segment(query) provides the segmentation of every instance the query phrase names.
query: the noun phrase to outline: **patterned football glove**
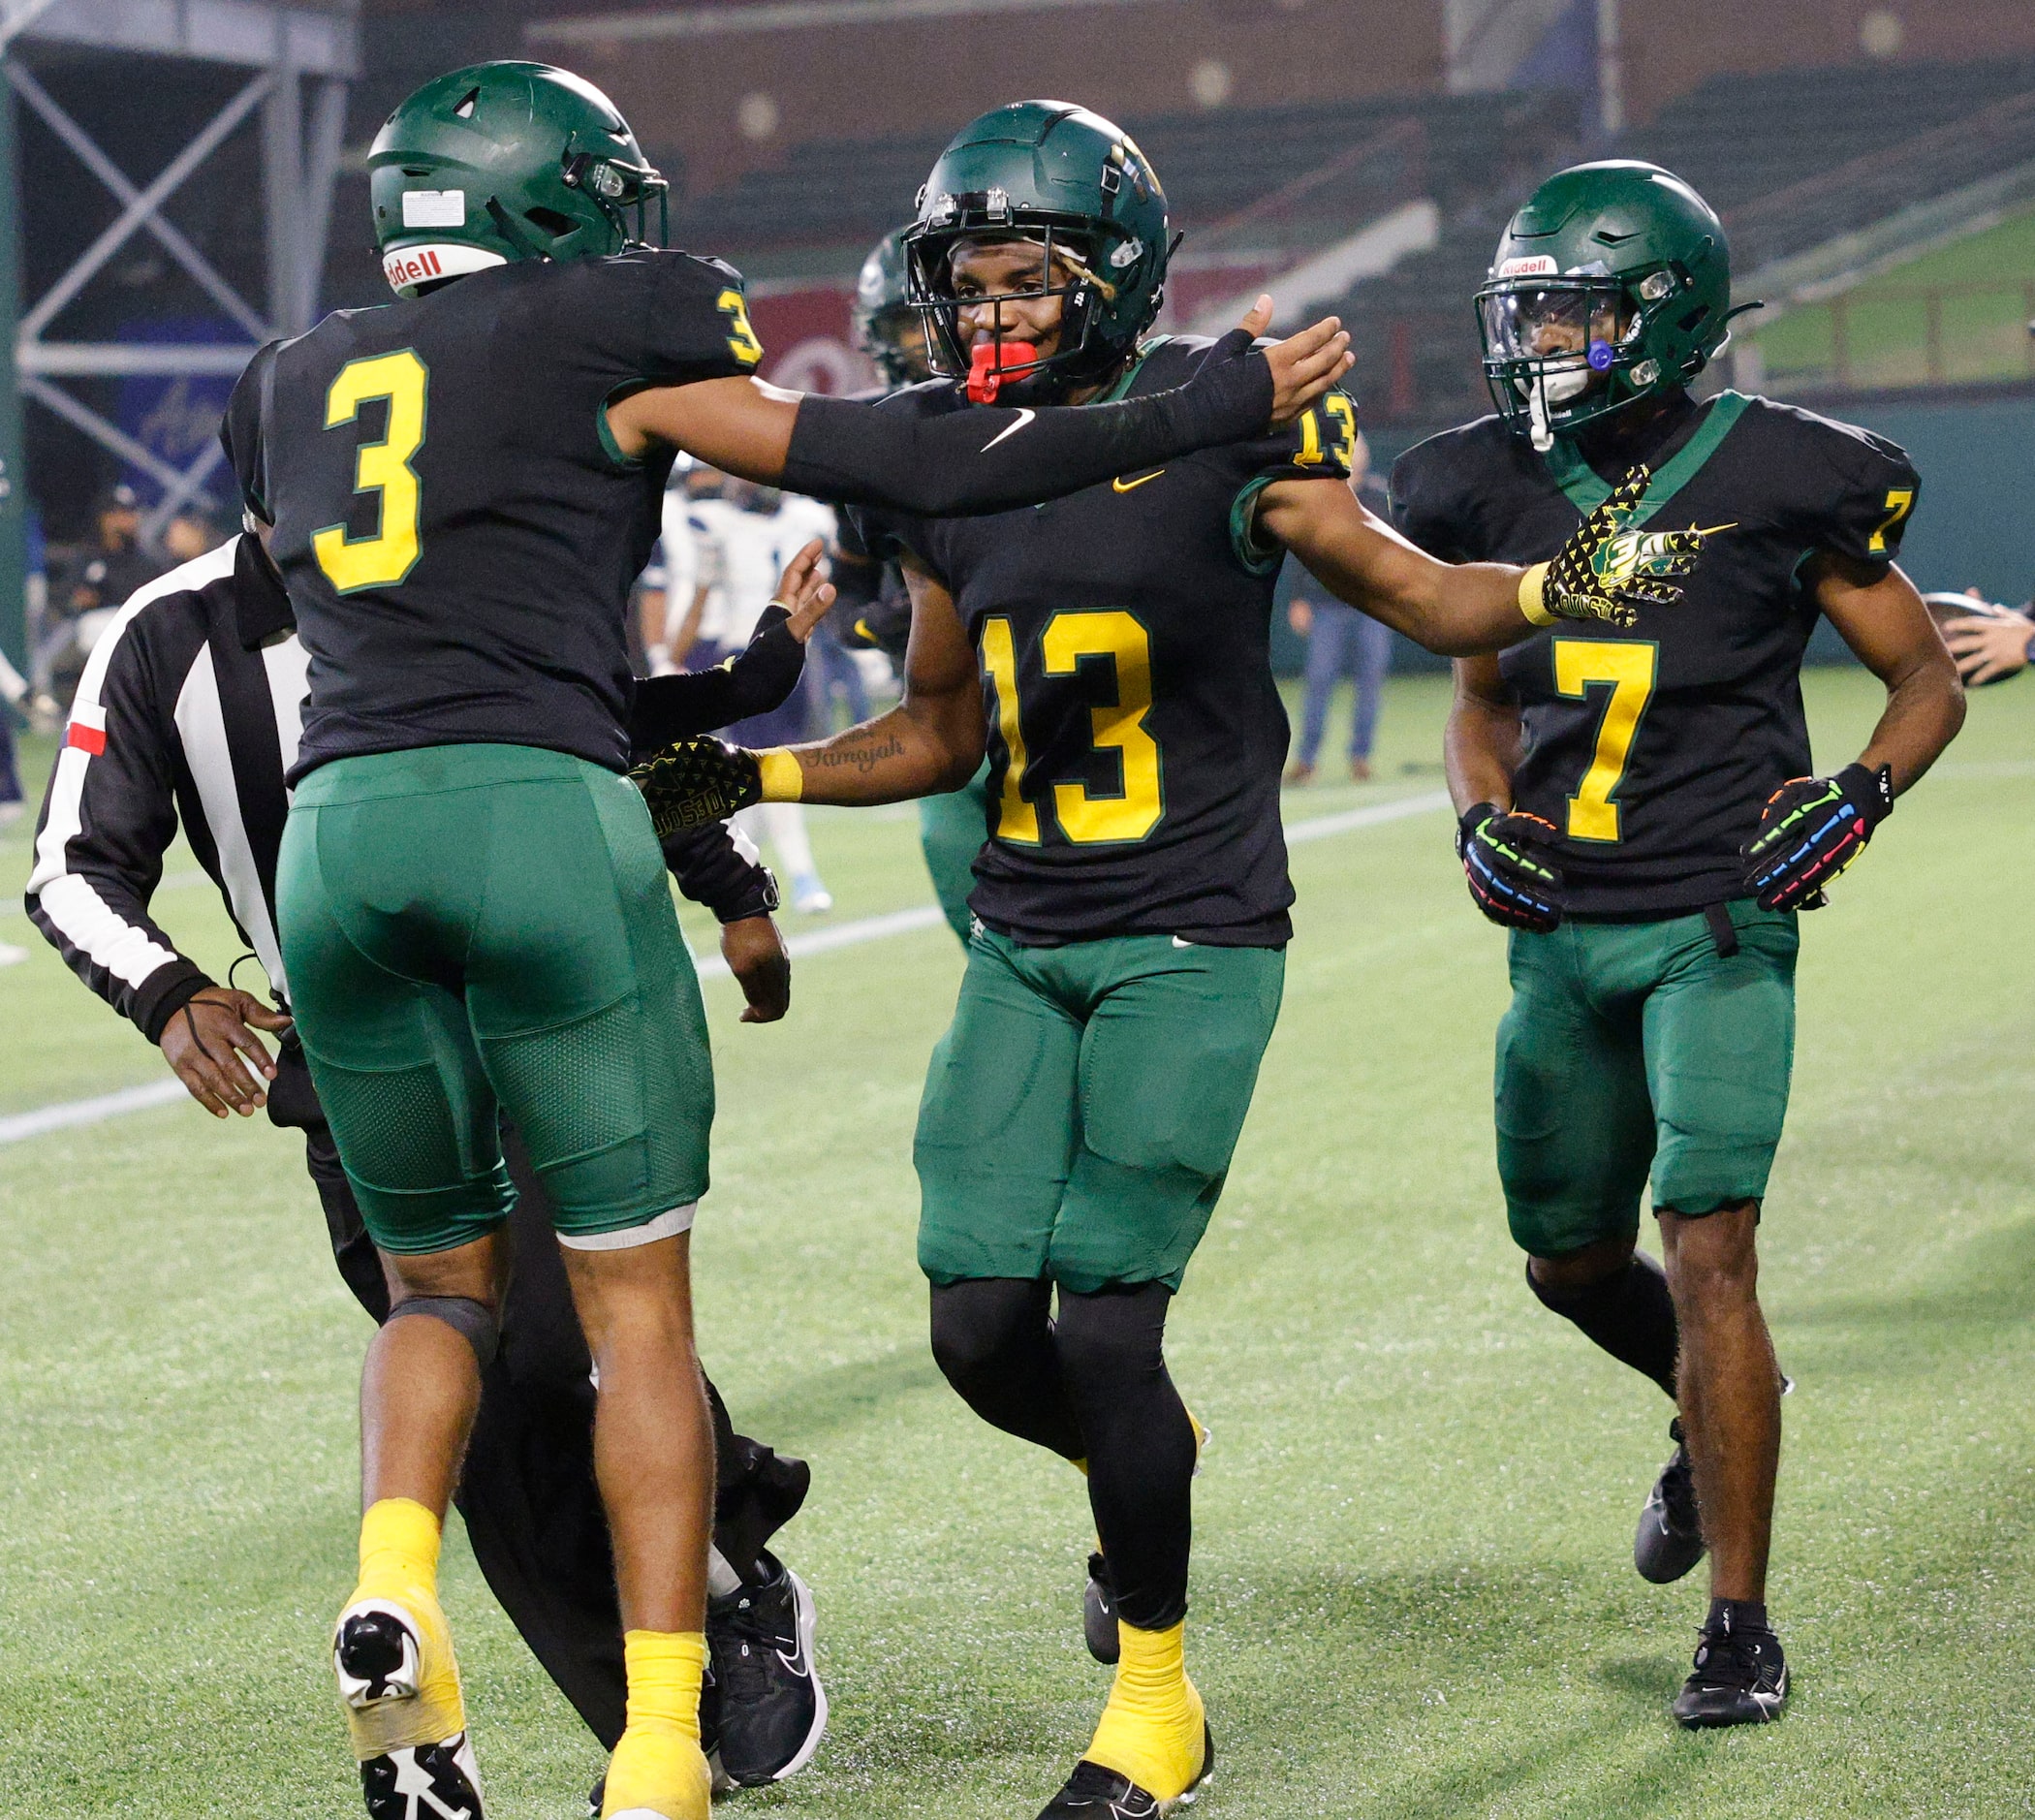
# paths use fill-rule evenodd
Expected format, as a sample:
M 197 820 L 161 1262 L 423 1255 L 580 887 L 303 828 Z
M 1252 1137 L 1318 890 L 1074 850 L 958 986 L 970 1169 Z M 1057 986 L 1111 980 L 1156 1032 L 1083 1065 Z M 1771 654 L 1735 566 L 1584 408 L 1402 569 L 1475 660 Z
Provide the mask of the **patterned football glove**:
M 722 820 L 763 800 L 761 769 L 756 754 L 715 737 L 681 738 L 632 769 L 630 775 L 642 793 L 660 839 L 712 821 Z
M 1542 933 L 1553 931 L 1562 921 L 1562 875 L 1553 859 L 1552 842 L 1558 839 L 1558 831 L 1543 818 L 1520 812 L 1502 813 L 1490 802 L 1479 802 L 1460 817 L 1456 845 L 1473 899 L 1488 920 L 1501 926 Z
M 1894 806 L 1890 767 L 1871 771 L 1855 763 L 1830 778 L 1800 778 L 1786 783 L 1766 804 L 1758 832 L 1742 851 L 1748 863 L 1746 886 L 1764 910 L 1813 910 L 1826 904 L 1825 889 L 1855 860 Z
M 1700 529 L 1656 532 L 1629 529 L 1650 480 L 1649 468 L 1636 465 L 1605 501 L 1592 511 L 1549 562 L 1532 566 L 1520 581 L 1519 600 L 1522 612 L 1536 625 L 1550 625 L 1558 619 L 1606 621 L 1624 628 L 1635 623 L 1640 606 L 1671 606 L 1680 599 L 1682 588 L 1666 583 L 1692 571 L 1707 535 Z

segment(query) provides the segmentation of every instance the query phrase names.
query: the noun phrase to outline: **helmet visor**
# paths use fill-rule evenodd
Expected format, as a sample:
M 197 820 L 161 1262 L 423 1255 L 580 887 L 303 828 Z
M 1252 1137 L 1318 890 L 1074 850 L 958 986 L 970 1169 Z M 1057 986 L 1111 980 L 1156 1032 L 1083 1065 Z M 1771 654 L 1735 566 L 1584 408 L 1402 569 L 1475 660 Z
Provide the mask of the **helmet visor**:
M 1497 361 L 1579 361 L 1600 371 L 1608 367 L 1618 345 L 1638 328 L 1638 314 L 1630 309 L 1621 288 L 1615 285 L 1574 284 L 1496 289 L 1480 295 L 1479 303 L 1487 358 Z

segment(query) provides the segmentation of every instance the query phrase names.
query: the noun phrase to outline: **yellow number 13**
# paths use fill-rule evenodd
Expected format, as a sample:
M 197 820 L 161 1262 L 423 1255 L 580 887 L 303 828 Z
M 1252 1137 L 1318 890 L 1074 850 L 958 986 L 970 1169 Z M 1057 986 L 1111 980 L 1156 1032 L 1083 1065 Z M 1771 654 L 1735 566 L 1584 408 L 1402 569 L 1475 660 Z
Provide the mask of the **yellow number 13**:
M 1613 797 L 1625 774 L 1634 738 L 1657 679 L 1658 647 L 1650 642 L 1557 639 L 1552 642 L 1556 688 L 1562 696 L 1586 699 L 1591 685 L 1612 685 L 1599 725 L 1592 761 L 1567 805 L 1566 833 L 1576 839 L 1616 843 L 1621 838 L 1620 810 Z
M 311 542 L 316 561 L 339 593 L 402 581 L 419 558 L 420 481 L 409 461 L 424 442 L 428 371 L 414 351 L 408 349 L 349 362 L 334 379 L 327 394 L 326 426 L 329 430 L 355 422 L 363 403 L 387 400 L 387 428 L 382 441 L 360 445 L 356 455 L 355 492 L 379 495 L 379 524 L 374 536 L 351 541 L 342 522 L 316 531 Z

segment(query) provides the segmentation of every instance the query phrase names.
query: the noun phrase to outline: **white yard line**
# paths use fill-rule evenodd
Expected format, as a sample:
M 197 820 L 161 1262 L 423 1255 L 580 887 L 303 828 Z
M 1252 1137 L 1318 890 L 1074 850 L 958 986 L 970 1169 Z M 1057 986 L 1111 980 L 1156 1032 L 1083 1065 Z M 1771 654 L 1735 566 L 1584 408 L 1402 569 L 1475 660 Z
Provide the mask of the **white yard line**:
M 189 1098 L 181 1082 L 172 1078 L 84 1099 L 48 1106 L 18 1114 L 0 1117 L 0 1146 L 66 1128 L 92 1123 Z
M 172 1079 L 0 1117 L 0 1145 L 166 1105 L 188 1096 L 180 1083 Z M 937 904 L 925 904 L 789 936 L 787 946 L 795 960 L 942 926 L 943 914 Z M 1448 807 L 1448 793 L 1436 791 L 1296 822 L 1285 830 L 1291 847 Z M 728 978 L 729 968 L 717 954 L 697 960 L 701 979 Z M 164 888 L 206 880 L 204 872 L 181 873 L 164 881 Z

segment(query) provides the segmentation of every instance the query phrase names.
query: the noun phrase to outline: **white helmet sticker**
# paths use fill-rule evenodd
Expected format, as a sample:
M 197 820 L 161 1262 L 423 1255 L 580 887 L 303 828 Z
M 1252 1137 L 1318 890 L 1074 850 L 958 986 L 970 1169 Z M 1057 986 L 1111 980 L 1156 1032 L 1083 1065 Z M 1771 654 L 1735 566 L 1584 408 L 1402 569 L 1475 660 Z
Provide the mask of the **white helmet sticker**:
M 400 298 L 414 297 L 417 286 L 508 263 L 504 255 L 484 248 L 453 243 L 407 246 L 386 252 L 382 261 L 386 279 Z
M 1557 263 L 1552 257 L 1543 255 L 1509 258 L 1500 263 L 1495 275 L 1501 279 L 1518 276 L 1553 275 L 1557 272 Z
M 466 202 L 464 189 L 410 190 L 402 194 L 404 228 L 461 228 L 466 223 Z
M 1141 239 L 1134 237 L 1118 244 L 1111 253 L 1109 262 L 1111 267 L 1119 270 L 1134 265 L 1143 254 L 1143 247 Z

